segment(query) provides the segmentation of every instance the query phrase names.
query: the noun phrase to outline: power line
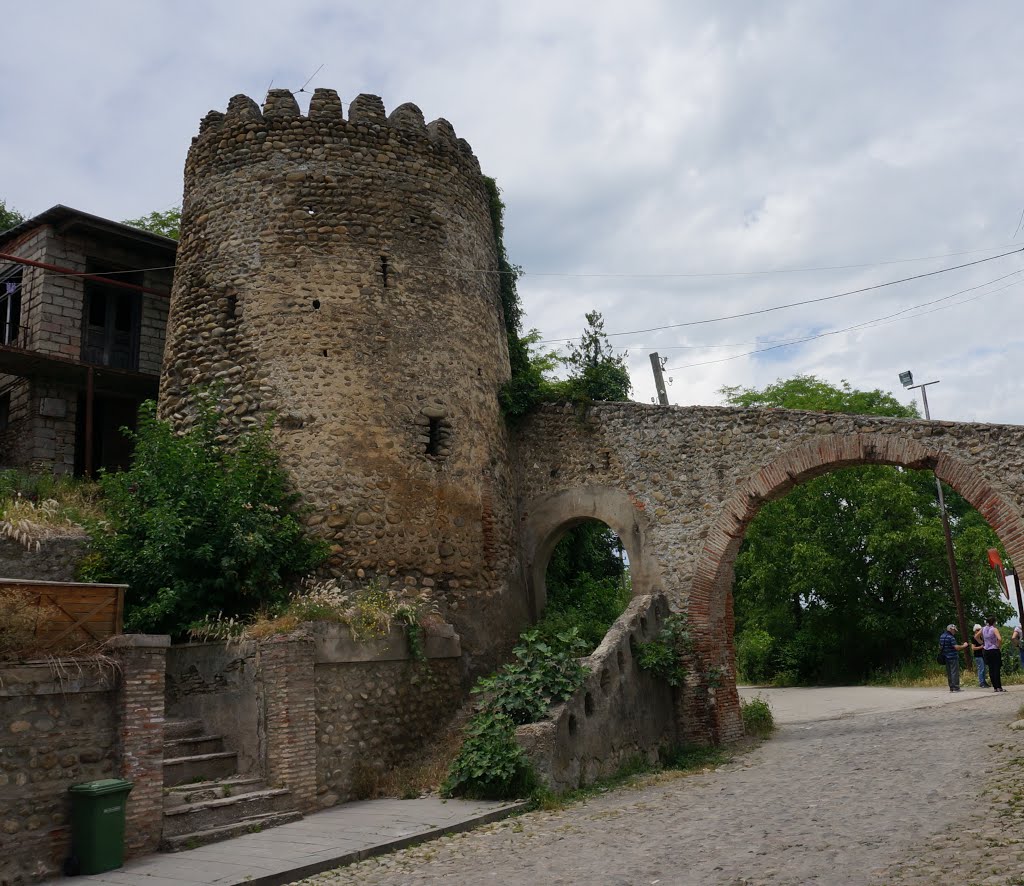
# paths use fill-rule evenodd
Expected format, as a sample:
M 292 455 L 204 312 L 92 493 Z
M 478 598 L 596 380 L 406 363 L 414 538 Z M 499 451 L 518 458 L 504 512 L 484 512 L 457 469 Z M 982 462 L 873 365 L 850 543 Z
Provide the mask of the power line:
M 790 308 L 829 301 L 934 276 L 999 259 L 1014 254 L 1024 252 L 1024 246 L 998 255 L 937 270 L 829 295 L 723 316 L 622 332 L 606 333 L 607 337 L 613 337 L 642 334 L 669 329 L 697 326 L 769 313 Z M 575 341 L 571 338 L 538 341 L 543 344 Z
M 975 254 L 1004 248 L 1000 246 L 995 246 L 934 255 L 841 265 L 797 267 L 773 269 L 760 269 L 745 271 L 689 272 L 653 273 L 583 273 L 520 271 L 521 276 L 542 277 L 658 279 L 720 277 L 750 276 L 860 269 L 906 263 L 910 263 Z
M 902 316 L 910 312 L 941 303 L 968 292 L 978 290 L 1014 276 L 1020 275 L 1024 270 L 1019 270 L 978 285 L 964 289 L 943 297 L 908 307 L 894 313 L 839 329 L 829 331 L 735 355 L 673 367 L 666 367 L 666 371 L 674 371 L 733 360 L 823 338 L 902 319 L 910 319 L 953 307 L 957 307 L 979 298 L 999 292 L 1023 282 L 1019 280 L 998 289 L 980 293 L 976 296 L 953 305 L 947 305 L 907 317 Z

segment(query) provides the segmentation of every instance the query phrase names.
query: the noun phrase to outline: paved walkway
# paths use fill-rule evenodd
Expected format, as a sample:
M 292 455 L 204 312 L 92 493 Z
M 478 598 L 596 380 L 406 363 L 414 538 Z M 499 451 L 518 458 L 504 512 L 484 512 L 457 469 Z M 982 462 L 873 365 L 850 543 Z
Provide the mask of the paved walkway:
M 867 687 L 767 689 L 742 687 L 741 696 L 768 699 L 780 728 L 774 739 L 725 766 L 684 777 L 660 776 L 555 812 L 535 812 L 468 833 L 458 833 L 506 817 L 522 805 L 435 799 L 366 801 L 319 812 L 291 824 L 178 853 L 147 856 L 106 874 L 75 878 L 75 882 L 108 886 L 277 886 L 310 877 L 309 884 L 553 884 L 764 884 L 1022 883 L 1016 872 L 1024 870 L 1024 824 L 1024 781 L 1018 771 L 1024 761 L 1024 732 L 1007 729 L 1024 697 L 1024 687 L 1013 687 L 1003 696 L 965 684 L 964 691 Z M 958 811 L 972 829 L 956 829 Z
M 310 878 L 307 886 L 417 886 L 497 883 L 502 886 L 574 884 L 688 886 L 808 886 L 934 886 L 941 883 L 1021 884 L 1024 871 L 1024 730 L 1009 729 L 1024 698 L 1023 686 L 1001 695 L 976 689 L 961 692 L 876 689 L 781 690 L 775 698 L 783 724 L 774 737 L 726 765 L 685 776 L 658 775 L 557 811 L 539 811 Z
M 108 884 L 112 886 L 229 886 L 278 886 L 345 864 L 504 818 L 524 804 L 448 800 L 429 797 L 410 800 L 378 800 L 350 803 L 312 814 L 296 822 L 181 852 L 156 854 L 135 860 L 112 872 L 49 883 L 54 884 Z
M 897 688 L 870 686 L 842 687 L 802 687 L 780 688 L 741 686 L 739 690 L 742 699 L 763 698 L 771 707 L 777 724 L 795 724 L 842 718 L 863 714 L 892 712 L 926 708 L 973 699 L 988 698 L 994 695 L 993 690 L 979 688 L 971 673 L 971 682 L 963 682 L 961 693 L 951 693 L 946 686 L 930 688 Z M 1009 685 L 1007 694 L 1015 688 Z

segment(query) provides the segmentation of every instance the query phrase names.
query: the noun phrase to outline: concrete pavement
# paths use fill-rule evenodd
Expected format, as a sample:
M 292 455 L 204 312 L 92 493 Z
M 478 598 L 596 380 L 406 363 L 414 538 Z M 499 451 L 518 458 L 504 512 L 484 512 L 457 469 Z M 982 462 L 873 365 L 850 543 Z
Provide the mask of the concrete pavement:
M 739 692 L 741 699 L 762 698 L 771 706 L 775 721 L 779 725 L 795 724 L 843 718 L 863 714 L 888 713 L 982 700 L 998 696 L 992 689 L 979 688 L 971 673 L 971 682 L 961 682 L 962 692 L 952 694 L 947 687 L 903 688 L 876 686 L 812 687 L 790 687 L 784 688 L 741 686 Z M 1006 696 L 1024 691 L 1024 686 L 1008 685 Z
M 409 800 L 386 799 L 349 803 L 309 815 L 299 821 L 180 852 L 150 855 L 127 862 L 122 868 L 102 874 L 50 881 L 43 886 L 58 884 L 93 884 L 105 886 L 278 886 L 343 865 L 506 817 L 525 806 L 522 802 L 484 802 L 427 797 Z

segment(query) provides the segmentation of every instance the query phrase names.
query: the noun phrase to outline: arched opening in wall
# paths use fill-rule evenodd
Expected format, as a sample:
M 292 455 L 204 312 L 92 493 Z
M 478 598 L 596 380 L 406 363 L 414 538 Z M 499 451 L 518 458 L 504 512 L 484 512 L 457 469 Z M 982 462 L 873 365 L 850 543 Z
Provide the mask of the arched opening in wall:
M 576 628 L 591 652 L 600 643 L 610 627 L 628 605 L 633 593 L 628 558 L 621 540 L 607 524 L 595 519 L 586 519 L 574 523 L 563 530 L 552 551 L 545 568 L 546 603 L 538 621 L 538 628 L 543 634 L 553 636 Z
M 957 622 L 934 473 L 886 464 L 872 464 L 837 468 L 799 483 L 784 496 L 762 504 L 747 524 L 735 556 L 732 592 L 737 679 L 761 685 L 846 685 L 876 682 L 892 685 L 945 685 L 945 668 L 936 663 L 937 638 L 947 624 Z M 987 550 L 995 548 L 1009 561 L 995 532 L 982 515 L 948 485 L 943 487 L 968 631 L 990 613 L 1003 625 L 1015 617 L 988 562 Z M 1007 670 L 1020 670 L 1016 653 L 1005 655 Z M 973 663 L 962 678 L 965 686 L 974 682 Z M 969 667 L 962 654 L 960 668 Z

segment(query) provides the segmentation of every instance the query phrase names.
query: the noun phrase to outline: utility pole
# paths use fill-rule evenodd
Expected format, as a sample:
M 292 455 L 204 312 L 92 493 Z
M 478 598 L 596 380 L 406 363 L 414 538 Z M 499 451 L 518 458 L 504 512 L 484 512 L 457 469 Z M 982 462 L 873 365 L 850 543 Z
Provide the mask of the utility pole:
M 658 398 L 659 405 L 664 406 L 669 405 L 663 374 L 664 365 L 657 352 L 650 353 L 650 359 L 652 366 Z
M 972 665 L 972 654 L 970 650 L 970 643 L 974 634 L 968 633 L 964 612 L 950 527 L 942 489 L 941 482 L 936 475 L 935 479 L 939 508 L 943 527 L 946 551 L 953 595 L 962 641 L 969 644 L 964 651 L 968 671 Z M 939 383 L 939 380 L 913 385 L 912 373 L 908 371 L 900 374 L 901 381 L 908 390 L 920 388 L 922 395 L 922 401 L 926 420 L 931 421 L 926 391 L 928 385 Z

